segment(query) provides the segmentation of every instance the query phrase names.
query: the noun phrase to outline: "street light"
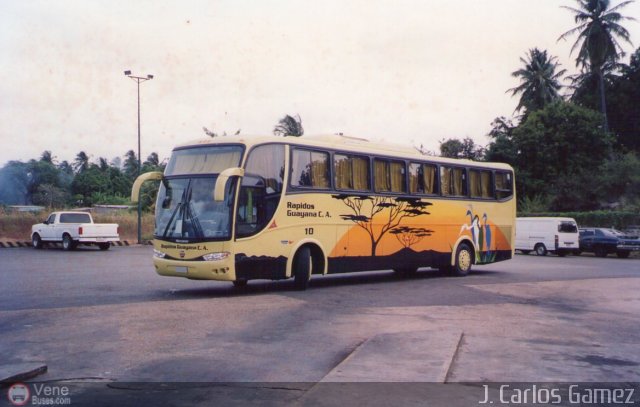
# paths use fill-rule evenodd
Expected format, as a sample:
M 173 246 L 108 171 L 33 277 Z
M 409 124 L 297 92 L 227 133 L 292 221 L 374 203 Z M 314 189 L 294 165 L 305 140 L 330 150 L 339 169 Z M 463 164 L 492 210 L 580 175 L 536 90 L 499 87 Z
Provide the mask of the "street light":
M 138 177 L 141 173 L 141 148 L 140 115 L 140 83 L 149 80 L 153 79 L 153 75 L 148 75 L 145 77 L 134 76 L 130 70 L 125 70 L 124 74 L 135 81 L 137 84 L 137 95 L 138 129 Z M 138 219 L 137 226 L 137 234 L 138 244 L 142 244 L 141 219 L 141 201 L 139 198 L 137 208 L 137 215 Z

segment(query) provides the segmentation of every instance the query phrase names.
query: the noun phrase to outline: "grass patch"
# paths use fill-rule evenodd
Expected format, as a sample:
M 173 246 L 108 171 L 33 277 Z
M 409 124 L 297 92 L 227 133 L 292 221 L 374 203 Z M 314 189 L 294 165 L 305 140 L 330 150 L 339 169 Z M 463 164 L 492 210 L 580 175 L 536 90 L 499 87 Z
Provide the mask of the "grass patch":
M 37 213 L 7 211 L 0 208 L 0 241 L 30 241 L 31 229 L 32 225 L 40 223 L 46 219 L 51 211 L 45 211 Z M 137 212 L 125 212 L 106 214 L 92 214 L 95 223 L 117 223 L 120 228 L 120 239 L 129 241 L 133 243 L 137 242 Z M 143 240 L 151 240 L 153 236 L 154 224 L 154 215 L 151 213 L 142 213 L 142 236 Z

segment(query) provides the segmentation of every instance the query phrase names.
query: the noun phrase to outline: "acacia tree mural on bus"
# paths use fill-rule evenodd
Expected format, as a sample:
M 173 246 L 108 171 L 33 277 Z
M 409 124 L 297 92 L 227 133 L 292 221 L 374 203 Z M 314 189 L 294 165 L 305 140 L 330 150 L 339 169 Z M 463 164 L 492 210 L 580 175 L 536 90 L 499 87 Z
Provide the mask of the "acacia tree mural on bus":
M 396 238 L 405 248 L 409 248 L 414 245 L 420 242 L 425 237 L 430 236 L 434 231 L 423 228 L 415 228 L 407 226 L 400 226 L 388 232 L 396 236 Z
M 376 249 L 382 238 L 387 233 L 396 230 L 404 219 L 430 214 L 426 208 L 432 204 L 417 198 L 397 198 L 377 196 L 338 194 L 331 197 L 341 200 L 353 213 L 340 215 L 342 219 L 349 220 L 353 222 L 361 228 L 366 231 L 371 241 L 371 256 L 376 256 Z M 416 234 L 415 238 L 409 239 L 407 241 L 415 240 L 414 244 L 432 232 L 421 228 L 407 228 L 397 233 Z

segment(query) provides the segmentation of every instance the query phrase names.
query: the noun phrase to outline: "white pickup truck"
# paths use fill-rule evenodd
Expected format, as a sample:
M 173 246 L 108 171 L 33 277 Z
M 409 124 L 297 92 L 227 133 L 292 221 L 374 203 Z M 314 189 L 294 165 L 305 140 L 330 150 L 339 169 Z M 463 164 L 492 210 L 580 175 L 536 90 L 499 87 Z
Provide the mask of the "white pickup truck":
M 94 223 L 90 214 L 85 212 L 66 212 L 52 212 L 44 223 L 37 224 L 32 226 L 31 240 L 34 248 L 41 249 L 46 242 L 61 242 L 64 250 L 74 250 L 79 244 L 90 245 L 97 245 L 102 250 L 108 250 L 113 242 L 119 241 L 119 224 L 98 224 Z

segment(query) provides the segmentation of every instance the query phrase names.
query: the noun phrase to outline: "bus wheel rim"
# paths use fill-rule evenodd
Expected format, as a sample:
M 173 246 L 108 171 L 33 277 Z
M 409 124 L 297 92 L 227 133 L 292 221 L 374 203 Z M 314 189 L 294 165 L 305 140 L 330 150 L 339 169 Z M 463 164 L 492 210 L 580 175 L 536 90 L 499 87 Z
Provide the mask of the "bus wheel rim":
M 461 270 L 465 271 L 469 269 L 471 265 L 471 256 L 469 251 L 467 250 L 461 250 L 458 257 L 458 263 Z

